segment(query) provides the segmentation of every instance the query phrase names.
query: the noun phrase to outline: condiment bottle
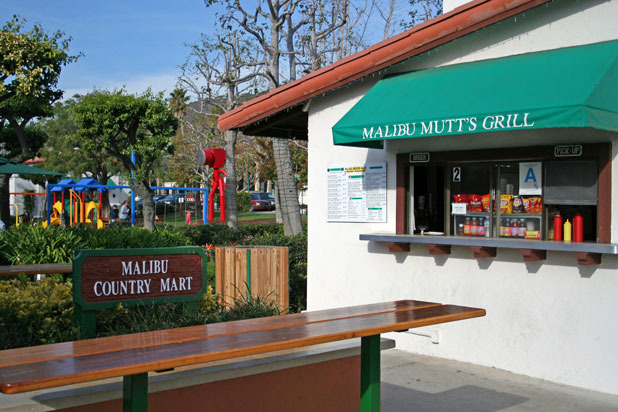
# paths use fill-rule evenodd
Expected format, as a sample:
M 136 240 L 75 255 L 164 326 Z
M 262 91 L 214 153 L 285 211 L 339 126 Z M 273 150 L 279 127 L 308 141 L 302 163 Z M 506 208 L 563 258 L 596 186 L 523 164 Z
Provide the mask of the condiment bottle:
M 583 242 L 583 219 L 579 213 L 573 218 L 573 241 L 576 242 Z
M 563 239 L 563 225 L 562 218 L 558 212 L 554 217 L 554 227 L 553 240 L 556 241 L 562 241 Z
M 569 243 L 571 242 L 571 232 L 572 226 L 568 219 L 567 219 L 563 226 L 563 232 L 564 242 Z

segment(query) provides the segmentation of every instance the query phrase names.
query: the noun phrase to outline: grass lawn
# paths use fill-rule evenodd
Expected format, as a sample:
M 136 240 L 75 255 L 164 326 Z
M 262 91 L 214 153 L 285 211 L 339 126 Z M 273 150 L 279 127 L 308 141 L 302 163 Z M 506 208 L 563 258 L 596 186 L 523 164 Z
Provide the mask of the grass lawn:
M 275 222 L 275 212 L 268 213 L 240 212 L 238 218 L 239 222 Z M 182 211 L 177 213 L 168 213 L 164 215 L 159 215 L 159 222 L 165 222 L 166 224 L 179 225 L 186 225 L 186 214 Z M 214 221 L 218 221 L 220 218 L 220 213 L 214 213 Z M 192 223 L 196 222 L 196 218 L 194 213 L 192 213 L 191 218 Z M 197 220 L 198 224 L 202 224 L 202 216 L 201 213 Z

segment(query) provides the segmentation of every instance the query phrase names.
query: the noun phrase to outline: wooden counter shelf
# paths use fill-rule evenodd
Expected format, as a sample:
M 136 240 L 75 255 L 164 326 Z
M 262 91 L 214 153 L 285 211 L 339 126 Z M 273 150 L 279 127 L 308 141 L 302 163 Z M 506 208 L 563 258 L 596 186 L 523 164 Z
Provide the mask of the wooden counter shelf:
M 524 261 L 538 261 L 545 260 L 547 251 L 573 252 L 576 256 L 579 265 L 601 264 L 602 254 L 618 255 L 618 244 L 583 242 L 573 242 L 569 243 L 549 241 L 518 239 L 503 239 L 482 237 L 443 236 L 373 233 L 371 234 L 360 234 L 359 238 L 362 240 L 385 243 L 391 252 L 410 252 L 410 244 L 420 244 L 425 245 L 431 255 L 447 255 L 451 253 L 451 246 L 458 246 L 470 247 L 475 258 L 488 258 L 495 257 L 497 248 L 520 249 Z

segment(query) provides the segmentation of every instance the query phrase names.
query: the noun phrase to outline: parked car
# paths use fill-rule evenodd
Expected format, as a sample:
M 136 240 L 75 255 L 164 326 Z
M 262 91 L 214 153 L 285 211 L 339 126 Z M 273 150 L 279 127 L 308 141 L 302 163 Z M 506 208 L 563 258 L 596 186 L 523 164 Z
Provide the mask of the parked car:
M 261 192 L 253 192 L 255 193 L 250 193 L 252 205 L 252 211 L 258 211 L 263 210 L 270 211 L 275 210 L 275 203 L 274 198 L 271 193 Z
M 159 201 L 167 204 L 176 205 L 182 203 L 184 203 L 185 199 L 185 193 L 174 193 L 161 199 Z

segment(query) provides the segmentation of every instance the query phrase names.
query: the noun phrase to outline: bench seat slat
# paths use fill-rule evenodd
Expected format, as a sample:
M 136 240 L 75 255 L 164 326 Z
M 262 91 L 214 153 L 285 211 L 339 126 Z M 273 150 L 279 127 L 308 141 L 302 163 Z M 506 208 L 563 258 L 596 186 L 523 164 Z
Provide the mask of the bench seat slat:
M 438 303 L 410 300 L 396 301 L 323 310 L 264 318 L 203 325 L 149 332 L 54 344 L 23 348 L 5 350 L 0 352 L 0 367 L 71 357 L 166 344 L 248 332 L 259 330 L 268 330 L 295 325 L 333 320 L 373 314 L 434 306 L 439 306 Z
M 44 361 L 33 364 L 16 365 L 0 368 L 0 390 L 5 393 L 16 393 L 101 379 L 123 376 L 217 360 L 225 359 L 346 339 L 375 335 L 387 332 L 476 317 L 485 315 L 486 310 L 449 305 L 443 305 L 354 317 L 244 333 L 233 335 L 227 335 L 185 342 L 131 349 L 113 352 Z

